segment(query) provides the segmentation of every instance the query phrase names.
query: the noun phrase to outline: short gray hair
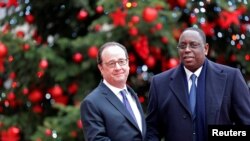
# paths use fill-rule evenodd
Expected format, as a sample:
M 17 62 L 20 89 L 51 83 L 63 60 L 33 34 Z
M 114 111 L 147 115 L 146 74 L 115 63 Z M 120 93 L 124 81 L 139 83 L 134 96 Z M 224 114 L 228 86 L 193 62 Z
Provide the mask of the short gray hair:
M 98 51 L 97 60 L 97 64 L 101 64 L 102 63 L 102 59 L 101 56 L 104 49 L 111 46 L 115 46 L 119 47 L 123 49 L 127 58 L 128 58 L 128 53 L 126 47 L 121 44 L 117 42 L 111 41 L 112 42 L 107 42 L 100 47 Z

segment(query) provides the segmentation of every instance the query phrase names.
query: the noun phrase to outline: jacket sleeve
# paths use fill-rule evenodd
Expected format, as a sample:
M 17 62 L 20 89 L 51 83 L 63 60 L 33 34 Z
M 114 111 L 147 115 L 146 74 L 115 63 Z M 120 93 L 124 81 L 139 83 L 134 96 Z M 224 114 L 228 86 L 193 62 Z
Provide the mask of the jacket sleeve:
M 98 109 L 92 101 L 85 99 L 87 100 L 82 101 L 80 108 L 81 118 L 81 119 L 83 126 L 84 137 L 86 141 L 110 141 L 110 138 L 107 137 L 106 131 L 103 119 L 102 120 L 101 115 Z
M 147 129 L 146 136 L 147 140 L 152 141 L 160 141 L 160 131 L 159 124 L 157 108 L 158 102 L 157 96 L 156 89 L 154 81 L 154 78 L 152 78 L 152 79 L 149 92 L 149 101 L 146 115 L 146 119 Z
M 250 125 L 250 95 L 249 88 L 246 83 L 239 69 L 235 72 L 233 84 L 232 93 L 232 105 L 233 113 L 233 118 L 236 124 L 241 124 Z

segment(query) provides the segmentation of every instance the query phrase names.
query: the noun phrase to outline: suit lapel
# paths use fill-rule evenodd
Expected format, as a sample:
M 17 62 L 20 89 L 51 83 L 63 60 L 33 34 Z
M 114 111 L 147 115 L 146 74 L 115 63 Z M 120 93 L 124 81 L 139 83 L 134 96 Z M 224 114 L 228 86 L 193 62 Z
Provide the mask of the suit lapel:
M 142 120 L 141 119 L 142 123 L 142 135 L 144 136 L 146 133 L 146 123 L 144 119 L 145 117 L 144 116 L 144 112 L 141 106 L 141 104 L 136 93 L 133 91 L 133 89 L 128 86 L 127 87 L 128 89 L 131 94 L 134 98 L 136 102 L 136 104 L 139 110 Z M 137 125 L 138 129 L 139 129 L 139 128 Z
M 183 71 L 182 65 L 178 65 L 180 66 L 177 68 L 175 73 L 171 76 L 170 87 L 174 94 L 177 98 L 181 104 L 190 114 L 191 116 L 190 107 L 188 101 L 188 95 L 186 77 L 184 72 Z
M 221 106 L 225 89 L 226 87 L 227 74 L 223 73 L 223 70 L 217 66 L 216 66 L 210 61 L 208 61 L 207 71 L 206 82 L 206 109 L 208 117 L 207 116 L 208 124 L 215 124 L 219 115 L 219 110 Z
M 122 103 L 117 97 L 105 84 L 101 83 L 100 86 L 102 87 L 103 91 L 102 95 L 103 94 L 104 94 L 106 98 L 119 112 L 123 115 L 139 130 L 139 128 L 136 122 L 126 109 L 124 105 Z

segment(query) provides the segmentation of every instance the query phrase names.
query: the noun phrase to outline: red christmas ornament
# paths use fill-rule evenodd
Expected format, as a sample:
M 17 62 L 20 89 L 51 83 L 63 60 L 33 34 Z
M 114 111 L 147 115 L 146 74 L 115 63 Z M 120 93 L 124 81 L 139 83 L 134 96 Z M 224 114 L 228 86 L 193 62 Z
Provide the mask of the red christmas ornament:
M 237 61 L 237 56 L 234 54 L 233 53 L 230 57 L 230 61 L 233 62 Z
M 14 92 L 10 92 L 9 94 L 8 92 L 7 98 L 10 102 L 11 101 L 15 100 L 16 97 Z
M 135 2 L 130 3 L 132 4 L 132 8 L 133 6 L 134 8 L 138 6 L 138 4 L 139 3 Z
M 134 36 L 138 35 L 138 29 L 135 27 L 131 27 L 129 30 L 129 35 Z
M 102 28 L 100 24 L 96 24 L 94 27 L 94 30 L 98 32 L 98 30 L 99 32 L 101 28 Z
M 2 8 L 6 6 L 6 3 L 1 1 L 0 2 L 0 8 Z
M 170 8 L 171 9 L 173 9 L 176 5 L 177 7 L 177 1 L 175 0 L 167 0 L 165 1 L 169 4 Z
M 46 137 L 47 136 L 51 136 L 52 134 L 52 130 L 50 129 L 46 129 L 45 132 Z
M 179 63 L 179 59 L 177 58 L 170 58 L 168 64 L 169 68 L 171 68 L 176 67 Z
M 33 24 L 35 20 L 35 17 L 33 15 L 29 14 L 30 15 L 26 15 L 25 18 L 26 22 L 30 24 Z
M 137 66 L 134 64 L 132 63 L 128 66 L 130 66 L 130 71 L 129 69 L 130 73 L 131 74 L 135 74 L 137 71 Z
M 37 76 L 38 78 L 42 78 L 44 75 L 44 71 L 42 70 L 37 72 Z
M 155 66 L 156 62 L 154 57 L 152 56 L 148 56 L 148 57 L 145 63 L 148 67 L 149 68 L 151 69 Z
M 16 34 L 17 37 L 20 38 L 24 38 L 25 34 L 23 31 L 17 31 Z
M 162 23 L 158 23 L 155 25 L 155 29 L 158 30 L 162 30 L 163 26 L 163 24 Z
M 161 40 L 162 43 L 167 44 L 169 43 L 167 42 L 169 42 L 167 37 L 162 37 Z
M 144 103 L 145 102 L 145 98 L 143 96 L 139 96 L 139 99 L 140 103 Z
M 31 92 L 28 97 L 29 100 L 33 103 L 37 103 L 42 101 L 43 97 L 43 95 L 41 91 L 37 89 L 36 89 L 32 91 Z
M 174 29 L 173 29 L 172 33 L 174 38 L 177 40 L 178 40 L 181 34 L 181 30 L 176 28 Z
M 122 5 L 125 7 L 128 2 L 128 0 L 122 0 Z
M 18 5 L 17 0 L 8 0 L 7 5 L 5 6 L 10 7 L 12 6 L 17 7 Z
M 25 95 L 28 95 L 29 91 L 29 89 L 27 88 L 23 88 L 22 92 L 24 96 Z
M 152 54 L 155 59 L 160 60 L 162 56 L 161 48 L 159 47 L 150 47 L 150 50 Z
M 77 63 L 81 63 L 83 60 L 83 55 L 80 53 L 78 52 L 74 54 L 73 57 L 72 57 L 74 62 Z
M 161 65 L 162 67 L 162 71 L 168 70 L 170 68 L 169 65 L 169 61 L 164 57 L 162 57 L 161 63 L 162 61 Z
M 43 112 L 43 109 L 41 105 L 35 105 L 32 107 L 32 111 L 35 113 L 39 114 Z
M 57 104 L 65 105 L 66 106 L 67 105 L 69 100 L 67 96 L 61 95 L 63 96 L 55 97 L 54 99 Z
M 215 24 L 213 23 L 204 22 L 206 23 L 202 23 L 201 26 L 202 29 L 206 35 L 207 36 L 208 36 L 212 37 L 214 34 L 214 30 Z
M 191 14 L 189 18 L 189 22 L 192 24 L 196 24 L 197 22 L 197 18 L 195 14 Z
M 24 51 L 28 51 L 30 49 L 30 45 L 26 43 L 22 45 L 23 52 Z
M 78 90 L 79 87 L 77 83 L 71 83 L 68 87 L 68 93 L 71 94 L 76 94 Z
M 184 8 L 186 5 L 187 1 L 185 0 L 177 0 L 178 5 L 182 8 Z
M 80 119 L 76 121 L 78 122 L 76 123 L 78 128 L 82 129 L 83 128 L 83 124 Z
M 83 9 L 79 11 L 77 15 L 77 19 L 80 21 L 85 20 L 88 16 L 88 12 L 85 10 Z
M 135 55 L 132 53 L 130 53 L 128 54 L 129 58 L 129 62 L 131 63 L 135 63 L 136 59 Z
M 100 6 L 100 5 L 96 7 L 96 13 L 101 14 L 102 14 L 104 10 L 103 6 Z
M 4 58 L 8 53 L 8 49 L 6 45 L 1 42 L 0 43 L 0 58 Z
M 0 138 L 1 136 L 0 140 L 3 141 L 20 141 L 20 132 L 21 132 L 19 128 L 15 126 L 12 126 L 8 128 L 6 132 L 6 130 L 1 131 L 0 134 L 1 132 L 0 136 L 1 134 Z
M 146 60 L 148 58 L 149 54 L 150 50 L 149 52 L 148 40 L 147 36 L 141 36 L 136 40 L 138 41 L 133 42 L 133 46 L 136 52 L 139 56 L 140 57 L 144 60 Z
M 98 48 L 95 46 L 91 46 L 88 50 L 88 54 L 89 58 L 96 59 L 96 58 L 98 54 Z
M 245 56 L 245 60 L 248 61 L 250 61 L 250 54 L 246 54 Z
M 13 80 L 16 78 L 16 73 L 15 72 L 11 72 L 9 75 L 9 78 Z
M 113 22 L 114 25 L 117 26 L 124 26 L 126 23 L 126 19 L 125 21 L 127 14 L 127 13 L 122 11 L 119 7 L 115 12 L 111 13 L 110 16 L 112 18 Z
M 246 24 L 242 23 L 240 27 L 240 31 L 244 34 L 246 34 L 247 30 L 247 28 L 248 24 Z
M 43 40 L 42 36 L 39 35 L 35 37 L 34 40 L 35 40 L 37 44 L 41 44 L 43 41 Z
M 156 9 L 151 7 L 147 7 L 145 8 L 144 9 L 142 14 L 143 20 L 144 18 L 144 21 L 148 22 L 152 22 L 156 20 L 158 16 L 158 13 Z
M 237 43 L 236 46 L 237 49 L 241 49 L 242 47 L 240 43 Z
M 131 18 L 131 22 L 134 24 L 136 24 L 140 22 L 140 17 L 138 16 L 132 16 Z
M 42 69 L 47 69 L 49 64 L 47 60 L 48 59 L 43 59 L 41 60 L 40 60 L 39 64 L 39 68 Z
M 48 90 L 52 97 L 54 98 L 59 97 L 63 95 L 63 90 L 61 86 L 57 85 L 55 85 L 55 86 L 51 88 Z
M 16 88 L 18 84 L 17 81 L 13 81 L 11 85 L 11 86 L 14 90 Z
M 71 131 L 70 134 L 71 137 L 76 138 L 78 134 L 77 131 Z

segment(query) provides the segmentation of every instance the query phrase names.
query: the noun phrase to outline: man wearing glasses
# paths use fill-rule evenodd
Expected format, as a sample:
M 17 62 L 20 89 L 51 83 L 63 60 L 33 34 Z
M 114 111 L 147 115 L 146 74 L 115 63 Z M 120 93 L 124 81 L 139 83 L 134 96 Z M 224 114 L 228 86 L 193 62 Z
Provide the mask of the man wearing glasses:
M 97 58 L 98 67 L 102 75 L 103 79 L 100 83 L 89 95 L 85 97 L 81 104 L 80 110 L 81 114 L 81 119 L 83 124 L 83 128 L 84 136 L 86 141 L 95 141 L 99 140 L 112 141 L 141 141 L 145 140 L 146 128 L 145 120 L 143 111 L 140 103 L 136 94 L 131 87 L 126 84 L 129 73 L 129 69 L 128 54 L 126 48 L 122 45 L 116 42 L 108 42 L 100 47 Z
M 209 46 L 206 42 L 206 38 L 204 32 L 200 29 L 191 27 L 184 30 L 181 35 L 177 47 L 181 63 L 175 68 L 166 71 L 156 75 L 151 80 L 151 84 L 149 92 L 149 102 L 146 120 L 147 126 L 147 139 L 150 141 L 159 141 L 163 139 L 167 141 L 208 141 L 208 125 L 250 125 L 250 98 L 249 89 L 239 69 L 215 63 L 207 59 L 206 55 L 208 54 Z

